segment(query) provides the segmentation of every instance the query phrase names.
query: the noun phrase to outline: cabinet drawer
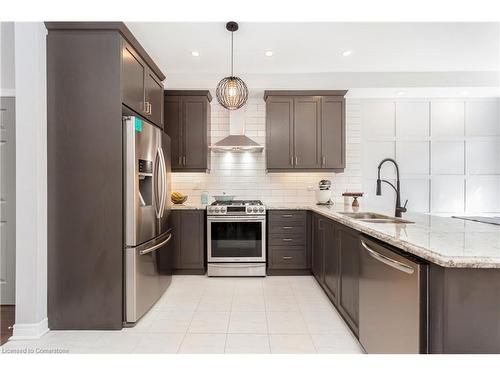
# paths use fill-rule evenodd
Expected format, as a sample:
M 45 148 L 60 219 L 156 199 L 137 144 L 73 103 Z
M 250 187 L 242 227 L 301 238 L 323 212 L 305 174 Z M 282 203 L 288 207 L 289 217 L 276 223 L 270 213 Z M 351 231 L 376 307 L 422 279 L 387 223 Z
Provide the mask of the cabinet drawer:
M 276 234 L 280 234 L 284 235 L 293 234 L 297 234 L 306 235 L 306 227 L 304 223 L 298 222 L 292 222 L 288 223 L 280 222 L 272 222 L 269 226 L 269 235 Z
M 291 233 L 287 234 L 283 233 L 276 234 L 269 234 L 269 245 L 280 246 L 288 246 L 301 245 L 305 245 L 305 233 Z
M 307 268 L 307 261 L 306 250 L 304 246 L 270 246 L 269 249 L 270 264 L 270 268 L 277 269 L 303 269 Z
M 306 216 L 306 211 L 300 210 L 275 210 L 269 212 L 269 218 L 271 222 L 292 222 L 290 221 L 297 222 L 303 222 L 305 226 Z

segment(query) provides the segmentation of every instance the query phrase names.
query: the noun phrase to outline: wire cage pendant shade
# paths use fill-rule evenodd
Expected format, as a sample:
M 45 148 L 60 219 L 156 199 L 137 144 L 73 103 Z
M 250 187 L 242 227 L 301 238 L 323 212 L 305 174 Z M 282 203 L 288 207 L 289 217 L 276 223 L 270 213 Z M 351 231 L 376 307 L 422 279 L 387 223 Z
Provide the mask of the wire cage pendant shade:
M 248 98 L 248 89 L 244 81 L 238 77 L 234 76 L 233 69 L 233 60 L 234 55 L 233 50 L 233 34 L 238 28 L 238 24 L 235 22 L 228 22 L 226 25 L 226 29 L 231 32 L 231 75 L 222 79 L 218 84 L 216 90 L 216 96 L 219 103 L 225 108 L 231 110 L 235 110 L 241 108 L 246 102 Z

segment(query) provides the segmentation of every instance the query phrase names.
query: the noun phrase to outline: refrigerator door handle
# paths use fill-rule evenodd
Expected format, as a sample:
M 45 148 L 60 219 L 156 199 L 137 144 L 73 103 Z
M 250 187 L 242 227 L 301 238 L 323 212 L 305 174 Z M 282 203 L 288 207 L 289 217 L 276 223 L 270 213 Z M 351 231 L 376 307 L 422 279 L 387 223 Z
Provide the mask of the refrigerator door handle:
M 166 195 L 167 191 L 166 186 L 166 165 L 164 156 L 163 151 L 160 147 L 159 149 L 160 161 L 161 175 L 162 179 L 161 180 L 161 193 L 160 214 L 160 218 L 163 217 L 166 203 Z
M 152 252 L 163 246 L 168 243 L 171 239 L 172 237 L 172 233 L 170 233 L 167 238 L 163 241 L 151 247 L 140 251 L 139 253 L 140 255 L 144 255 Z
M 158 220 L 161 216 L 161 212 L 162 200 L 161 193 L 160 176 L 162 172 L 160 171 L 162 164 L 160 149 L 158 148 L 156 153 L 153 174 L 154 172 L 154 203 L 155 215 Z

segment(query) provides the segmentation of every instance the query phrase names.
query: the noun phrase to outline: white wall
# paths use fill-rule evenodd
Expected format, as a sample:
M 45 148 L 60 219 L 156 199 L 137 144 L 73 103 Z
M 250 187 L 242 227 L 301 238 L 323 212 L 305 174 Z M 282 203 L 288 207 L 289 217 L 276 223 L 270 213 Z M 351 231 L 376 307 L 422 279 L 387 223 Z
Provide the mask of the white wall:
M 15 53 L 16 69 L 15 76 L 16 98 L 16 263 L 16 318 L 13 335 L 13 339 L 32 338 L 38 337 L 47 331 L 47 176 L 46 172 L 47 156 L 46 132 L 47 128 L 46 101 L 46 30 L 43 23 L 15 23 Z
M 344 173 L 265 173 L 265 153 L 259 154 L 212 153 L 212 168 L 210 174 L 198 173 L 173 173 L 173 189 L 188 195 L 188 203 L 200 203 L 200 193 L 205 190 L 214 195 L 224 192 L 245 199 L 260 199 L 267 203 L 294 202 L 315 202 L 314 192 L 308 190 L 309 185 L 316 188 L 319 180 L 325 178 L 332 179 L 335 201 L 342 201 L 341 194 L 345 191 L 363 191 L 367 194 L 362 200 L 385 211 L 394 207 L 395 196 L 391 188 L 384 185 L 382 197 L 375 196 L 375 191 L 378 163 L 385 157 L 395 158 L 400 165 L 403 203 L 408 198 L 408 208 L 412 211 L 441 213 L 458 212 L 500 212 L 500 132 L 498 99 L 479 98 L 469 99 L 346 99 L 346 146 L 347 166 Z M 265 104 L 262 99 L 251 98 L 245 108 L 246 135 L 265 146 Z M 229 134 L 229 114 L 214 100 L 212 104 L 212 144 Z M 394 181 L 394 170 L 389 164 L 382 169 L 382 178 Z
M 401 176 L 402 200 L 408 199 L 408 209 L 414 211 L 439 213 L 466 212 L 500 212 L 500 138 L 499 105 L 498 99 L 405 99 L 385 100 L 362 100 L 361 105 L 363 140 L 362 154 L 363 162 L 363 188 L 367 195 L 366 200 L 378 207 L 386 207 L 394 204 L 394 194 L 392 188 L 384 184 L 383 195 L 379 197 L 375 196 L 375 191 L 378 163 L 385 157 L 395 158 L 399 162 Z M 394 182 L 395 169 L 389 164 L 382 168 L 382 177 Z
M 14 22 L 0 22 L 0 96 L 14 96 L 15 88 L 15 70 L 14 47 Z

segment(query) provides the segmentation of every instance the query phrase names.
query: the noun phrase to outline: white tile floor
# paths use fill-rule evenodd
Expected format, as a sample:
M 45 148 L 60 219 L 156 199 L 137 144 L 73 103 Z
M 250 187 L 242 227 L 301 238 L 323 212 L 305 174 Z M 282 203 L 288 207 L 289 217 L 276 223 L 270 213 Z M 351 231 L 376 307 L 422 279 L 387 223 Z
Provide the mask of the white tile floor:
M 64 349 L 72 353 L 356 353 L 362 353 L 362 349 L 314 279 L 309 276 L 252 278 L 209 278 L 205 276 L 174 276 L 171 286 L 147 315 L 133 328 L 126 328 L 121 331 L 51 331 L 39 340 L 29 341 L 10 341 L 1 349 L 32 348 Z

